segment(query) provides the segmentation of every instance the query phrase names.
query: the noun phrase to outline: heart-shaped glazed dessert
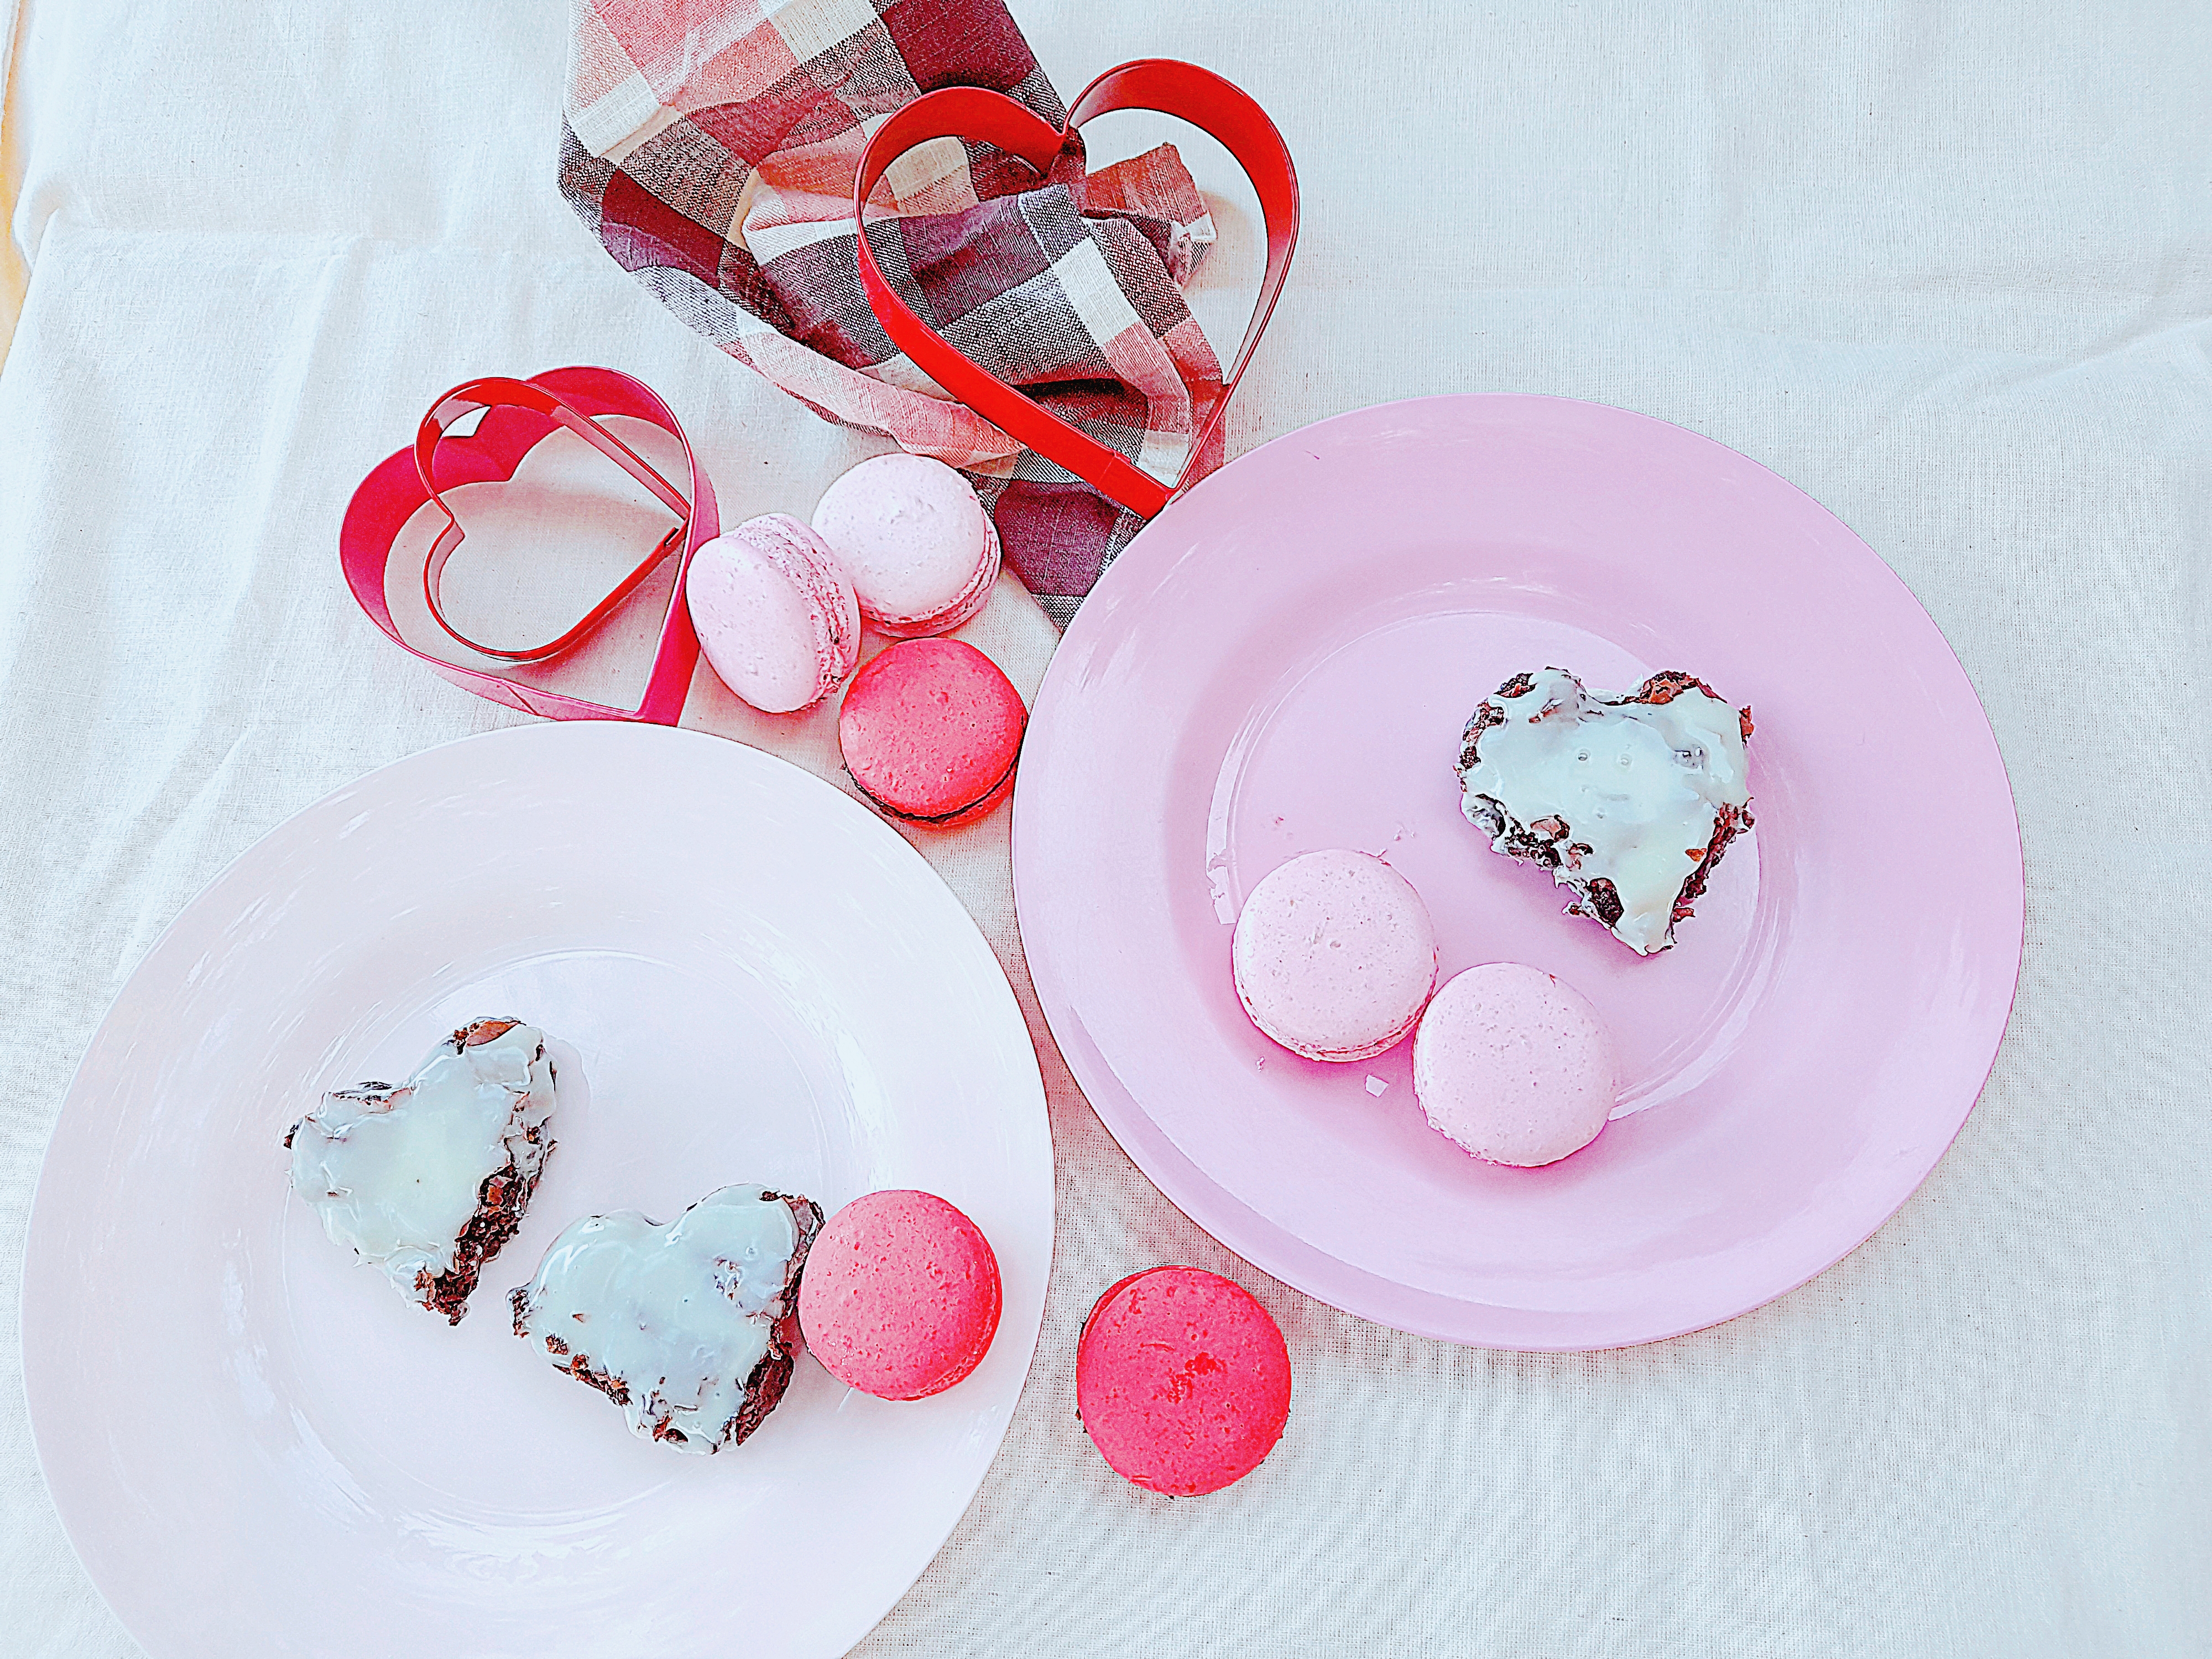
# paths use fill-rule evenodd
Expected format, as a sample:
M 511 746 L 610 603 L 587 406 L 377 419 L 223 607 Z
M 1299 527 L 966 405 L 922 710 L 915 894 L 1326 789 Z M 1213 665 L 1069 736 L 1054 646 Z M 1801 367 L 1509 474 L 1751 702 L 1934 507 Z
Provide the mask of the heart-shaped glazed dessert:
M 796 1304 L 800 1273 L 823 1219 L 820 1206 L 808 1199 L 744 1183 L 717 1189 L 665 1224 L 631 1210 L 586 1218 L 566 1228 L 550 1246 L 532 1282 L 510 1292 L 516 1335 L 536 1345 L 556 1368 L 599 1389 L 621 1407 L 632 1433 L 686 1453 L 709 1454 L 744 1441 L 782 1398 L 800 1341 Z
M 1194 433 L 1183 471 L 1173 484 L 1163 483 L 1123 455 L 1037 404 L 961 353 L 909 307 L 885 278 L 865 234 L 856 239 L 861 282 L 872 309 L 890 339 L 939 386 L 1016 439 L 1141 516 L 1153 516 L 1190 481 L 1269 320 L 1295 250 L 1299 214 L 1297 184 L 1289 153 L 1272 120 L 1251 97 L 1211 71 L 1171 59 L 1146 59 L 1126 64 L 1100 75 L 1076 100 L 1065 126 L 1057 128 L 1012 98 L 978 88 L 949 87 L 925 94 L 891 114 L 871 137 L 855 178 L 854 207 L 856 225 L 865 225 L 868 197 L 899 156 L 918 145 L 943 137 L 986 143 L 1017 156 L 1042 174 L 1085 121 L 1111 111 L 1142 108 L 1189 121 L 1222 143 L 1242 166 L 1259 197 L 1267 234 L 1267 264 L 1250 323 L 1216 399 Z
M 506 706 L 549 719 L 620 719 L 675 725 L 681 714 L 699 653 L 698 640 L 683 596 L 683 578 L 696 550 L 719 532 L 713 489 L 673 413 L 653 392 L 630 376 L 598 367 L 552 369 L 524 380 L 493 376 L 468 381 L 437 398 L 420 423 L 415 444 L 388 457 L 363 480 L 349 504 L 341 531 L 341 566 L 356 601 L 387 637 L 456 684 Z M 678 524 L 580 620 L 553 641 L 519 648 L 494 647 L 471 640 L 447 620 L 439 591 L 445 566 L 465 534 L 443 492 L 463 484 L 507 482 L 535 445 L 561 428 L 572 433 L 621 467 L 678 518 Z M 520 665 L 545 661 L 579 643 L 607 620 L 665 560 L 677 558 L 676 580 L 640 704 L 626 709 L 565 696 L 434 657 L 404 638 L 391 613 L 385 582 L 397 539 L 410 518 L 426 503 L 434 504 L 446 521 L 424 562 L 422 591 L 432 617 L 453 641 L 478 655 Z M 605 416 L 626 416 L 657 426 L 680 443 L 690 477 L 688 495 L 597 422 Z M 473 434 L 454 436 L 450 428 L 478 410 L 483 416 Z
M 1576 896 L 1566 914 L 1590 916 L 1641 956 L 1672 948 L 1674 924 L 1687 918 L 1732 840 L 1753 824 L 1746 745 L 1753 730 L 1750 709 L 1734 708 L 1699 678 L 1675 670 L 1654 674 L 1633 694 L 1592 691 L 1568 670 L 1549 667 L 1516 675 L 1478 706 L 1464 731 L 1459 765 L 1463 815 L 1491 840 L 1493 850 L 1547 870 Z

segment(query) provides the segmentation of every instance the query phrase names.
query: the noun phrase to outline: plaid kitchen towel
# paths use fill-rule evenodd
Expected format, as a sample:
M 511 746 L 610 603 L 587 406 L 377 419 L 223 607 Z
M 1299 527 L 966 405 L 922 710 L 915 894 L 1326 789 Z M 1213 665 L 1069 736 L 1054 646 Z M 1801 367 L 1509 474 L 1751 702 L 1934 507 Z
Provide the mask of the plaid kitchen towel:
M 994 516 L 1010 564 L 1061 625 L 1141 521 L 955 402 L 894 347 L 869 310 L 860 283 L 851 218 L 851 190 L 865 142 L 886 115 L 926 91 L 958 83 L 1002 91 L 1056 125 L 1067 114 L 1000 0 L 576 0 L 560 178 L 564 194 L 611 254 L 684 321 L 821 415 L 967 470 Z M 1221 368 L 1179 290 L 1214 240 L 1205 204 L 1171 145 L 1090 174 L 1073 138 L 1045 179 L 991 148 L 945 138 L 915 149 L 894 166 L 872 205 L 868 233 L 880 266 L 915 311 L 976 362 L 1163 478 L 1176 472 L 1220 391 Z M 1199 468 L 1219 462 L 1218 432 Z

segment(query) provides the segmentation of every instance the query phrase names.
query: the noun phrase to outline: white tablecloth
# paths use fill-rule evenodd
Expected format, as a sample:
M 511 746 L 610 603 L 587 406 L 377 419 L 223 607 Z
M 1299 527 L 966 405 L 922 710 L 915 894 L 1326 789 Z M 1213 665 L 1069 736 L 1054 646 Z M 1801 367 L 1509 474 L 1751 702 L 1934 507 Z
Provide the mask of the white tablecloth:
M 1414 393 L 1510 388 L 1607 400 L 1684 423 L 1778 469 L 1863 533 L 1928 605 L 1986 702 L 2016 789 L 2029 872 L 2027 955 L 2013 1025 L 1980 1106 L 1923 1190 L 1869 1244 L 1804 1289 L 1713 1331 L 1630 1352 L 1543 1358 L 1407 1339 L 1310 1302 L 1224 1255 L 1133 1170 L 1044 1047 L 1060 1171 L 1060 1249 L 1041 1353 L 1001 1456 L 954 1537 L 864 1653 L 2130 1656 L 2212 1653 L 2212 1100 L 2204 1080 L 2212 514 L 2212 9 L 1771 0 L 1021 3 L 1020 19 L 1063 94 L 1122 58 L 1171 53 L 1227 72 L 1276 113 L 1300 165 L 1308 219 L 1294 277 L 1235 415 L 1231 452 L 1342 409 Z M 406 434 L 431 393 L 469 374 L 600 362 L 641 374 L 687 418 L 732 517 L 808 505 L 863 447 L 731 367 L 613 267 L 553 188 L 566 23 L 559 7 L 423 0 L 246 7 L 215 0 L 31 0 L 15 75 L 27 301 L 0 392 L 0 1282 L 12 1328 L 27 1218 L 44 1140 L 101 1011 L 157 932 L 226 860 L 293 811 L 380 763 L 513 718 L 436 680 L 373 632 L 336 580 L 334 528 L 352 483 Z M 1111 1476 L 1073 1419 L 1070 1346 L 1082 1310 L 1115 1276 L 1166 1259 L 1231 1271 L 1281 1319 L 1297 1365 L 1297 1413 L 1275 1457 L 1224 1496 L 1170 1504 Z M 0 1652 L 100 1656 L 133 1651 L 70 1553 L 35 1468 L 9 1335 L 0 1351 Z M 971 906 L 1036 1018 L 1012 923 L 1004 816 L 922 846 Z M 1053 635 L 1011 587 L 973 631 L 1032 690 Z M 827 729 L 766 723 L 711 697 L 692 719 L 835 771 Z M 1202 314 L 1220 331 L 1239 303 L 1234 210 Z M 1869 800 L 1867 833 L 1917 837 L 1911 800 Z

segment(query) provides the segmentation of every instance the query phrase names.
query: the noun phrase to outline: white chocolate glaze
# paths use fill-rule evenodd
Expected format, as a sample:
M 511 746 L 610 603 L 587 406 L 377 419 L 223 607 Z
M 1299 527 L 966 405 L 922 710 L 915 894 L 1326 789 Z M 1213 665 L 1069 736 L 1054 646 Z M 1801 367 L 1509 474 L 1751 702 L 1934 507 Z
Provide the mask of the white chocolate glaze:
M 290 1139 L 293 1185 L 320 1218 L 327 1235 L 382 1271 L 394 1287 L 417 1302 L 427 1298 L 429 1280 L 453 1268 L 459 1239 L 477 1210 L 485 1181 L 513 1163 L 526 1186 L 533 1183 L 553 1143 L 544 1128 L 556 1104 L 555 1071 L 541 1030 L 521 1023 L 480 1022 L 441 1042 L 405 1085 L 371 1082 L 330 1094 L 294 1127 Z M 507 1029 L 485 1040 L 466 1043 L 468 1035 L 504 1023 Z
M 769 1352 L 777 1324 L 793 1316 L 796 1258 L 806 1241 L 789 1202 L 755 1184 L 720 1188 L 669 1224 L 656 1224 L 635 1210 L 585 1218 L 568 1226 L 550 1245 L 531 1285 L 513 1292 L 516 1334 L 535 1342 L 555 1365 L 573 1374 L 586 1370 L 627 1394 L 619 1402 L 632 1432 L 690 1453 L 711 1453 L 729 1443 L 757 1367 Z
M 1671 946 L 1676 900 L 1705 855 L 1723 809 L 1749 805 L 1743 722 L 1736 708 L 1692 684 L 1662 702 L 1630 702 L 1634 694 L 1592 691 L 1564 669 L 1547 668 L 1528 675 L 1526 692 L 1486 698 L 1468 729 L 1475 762 L 1460 766 L 1464 815 L 1492 838 L 1494 850 L 1549 866 L 1558 883 L 1583 896 L 1577 910 L 1589 915 L 1589 884 L 1609 879 L 1622 907 L 1610 930 L 1641 955 Z

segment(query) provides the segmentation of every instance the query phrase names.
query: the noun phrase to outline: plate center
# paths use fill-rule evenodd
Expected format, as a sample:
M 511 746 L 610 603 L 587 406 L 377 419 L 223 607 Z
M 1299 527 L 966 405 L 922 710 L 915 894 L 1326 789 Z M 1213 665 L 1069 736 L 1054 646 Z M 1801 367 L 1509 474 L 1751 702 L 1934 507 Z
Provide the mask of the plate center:
M 1640 958 L 1593 921 L 1559 914 L 1572 896 L 1545 872 L 1495 854 L 1462 814 L 1455 765 L 1464 727 L 1476 704 L 1516 672 L 1549 665 L 1569 669 L 1598 690 L 1628 691 L 1662 667 L 1698 672 L 1698 664 L 1651 663 L 1613 641 L 1559 619 L 1469 605 L 1373 619 L 1295 663 L 1255 704 L 1223 756 L 1212 793 L 1205 854 L 1225 970 L 1227 932 L 1246 893 L 1284 860 L 1324 847 L 1353 848 L 1383 858 L 1419 890 L 1437 925 L 1442 977 L 1480 963 L 1516 960 L 1551 971 L 1589 996 L 1613 1029 L 1622 1061 L 1621 1116 L 1678 1097 L 1714 1068 L 1771 952 L 1778 917 L 1763 906 L 1757 830 L 1733 843 L 1672 950 Z M 1315 1068 L 1392 1078 L 1410 1071 L 1410 1043 L 1366 1066 Z M 1756 808 L 1760 777 L 1754 739 L 1752 781 Z

